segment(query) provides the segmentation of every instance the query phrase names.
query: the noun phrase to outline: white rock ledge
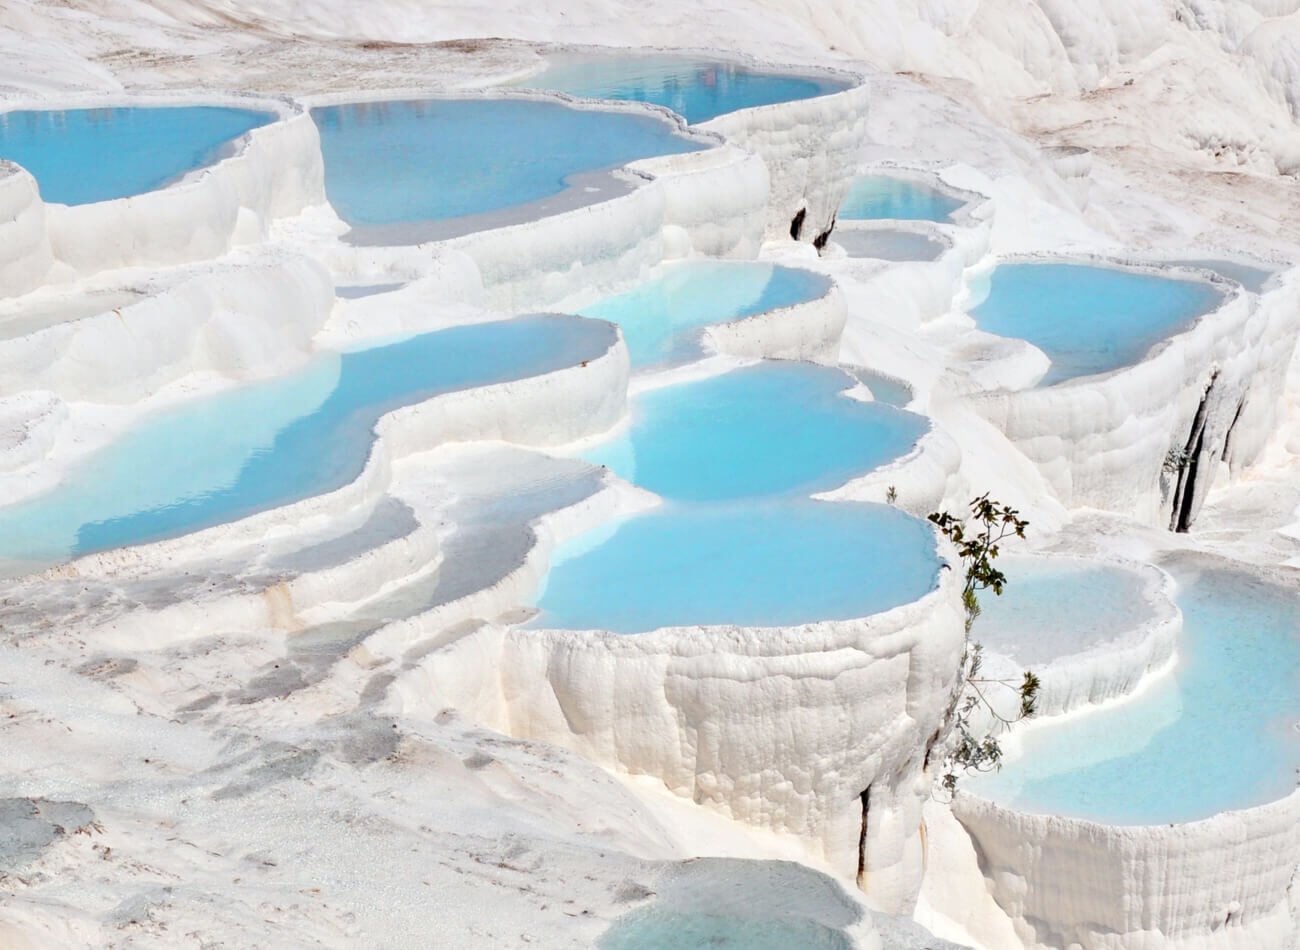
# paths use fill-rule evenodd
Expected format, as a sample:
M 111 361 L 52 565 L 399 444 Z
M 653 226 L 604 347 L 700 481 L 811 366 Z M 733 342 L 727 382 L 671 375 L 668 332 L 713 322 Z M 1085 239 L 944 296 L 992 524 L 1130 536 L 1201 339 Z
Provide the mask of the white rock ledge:
M 666 628 L 644 634 L 528 629 L 486 623 L 444 639 L 395 684 L 389 698 L 400 715 L 432 717 L 449 705 L 507 734 L 560 744 L 612 769 L 656 778 L 678 794 L 757 827 L 799 837 L 844 877 L 857 875 L 864 816 L 862 794 L 869 789 L 863 886 L 875 906 L 906 911 L 915 898 L 922 871 L 919 813 L 932 783 L 922 766 L 923 749 L 939 723 L 956 671 L 963 635 L 958 583 L 952 571 L 940 570 L 937 588 L 914 602 L 860 620 L 820 622 L 780 628 L 708 627 Z M 544 547 L 553 543 L 543 525 Z M 407 643 L 421 636 L 411 629 Z
M 311 258 L 263 249 L 255 256 L 237 256 L 217 263 L 157 274 L 123 285 L 141 294 L 135 301 L 93 315 L 49 325 L 27 334 L 0 340 L 0 398 L 31 389 L 50 390 L 63 399 L 127 404 L 145 399 L 164 386 L 193 372 L 213 371 L 242 381 L 283 371 L 303 361 L 313 349 L 313 337 L 326 322 L 334 302 L 333 284 L 325 270 Z
M 1300 870 L 1300 793 L 1300 789 L 1285 798 L 1259 807 L 1223 813 L 1204 820 L 1174 825 L 1114 826 L 1066 817 L 1023 814 L 961 792 L 952 804 L 953 813 L 968 832 L 992 898 L 1028 950 L 1079 946 L 1102 950 L 1254 950 L 1293 946 L 1300 896 L 1293 885 Z
M 841 337 L 848 318 L 848 311 L 844 293 L 836 282 L 828 278 L 825 292 L 821 297 L 728 322 L 705 327 L 703 336 L 716 352 L 741 358 L 791 359 L 833 364 L 837 359 Z
M 862 150 L 868 140 L 869 87 L 859 75 L 857 84 L 847 89 L 812 98 L 745 109 L 723 115 L 695 127 L 713 132 L 763 159 L 771 177 L 771 193 L 767 208 L 765 233 L 769 240 L 793 237 L 809 242 L 831 230 L 838 210 L 848 192 Z M 793 219 L 803 214 L 798 235 L 792 233 Z

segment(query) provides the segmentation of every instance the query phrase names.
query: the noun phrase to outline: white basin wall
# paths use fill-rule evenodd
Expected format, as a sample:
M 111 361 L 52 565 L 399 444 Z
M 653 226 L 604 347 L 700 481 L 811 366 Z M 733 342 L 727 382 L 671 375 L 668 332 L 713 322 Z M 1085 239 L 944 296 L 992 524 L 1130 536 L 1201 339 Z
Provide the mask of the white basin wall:
M 664 194 L 663 236 L 665 258 L 681 258 L 699 255 L 717 258 L 751 259 L 758 256 L 762 244 L 771 186 L 768 167 L 760 157 L 731 144 L 722 144 L 704 151 L 662 156 L 640 160 L 629 165 L 629 170 L 651 176 Z
M 956 574 L 941 570 L 939 588 L 915 602 L 862 620 L 821 622 L 786 628 L 686 627 L 629 636 L 596 631 L 533 630 L 484 625 L 441 645 L 398 683 L 391 696 L 401 714 L 432 717 L 449 705 L 514 736 L 557 743 L 615 770 L 654 777 L 678 794 L 757 827 L 799 837 L 845 878 L 856 877 L 863 826 L 862 794 L 870 789 L 863 886 L 875 905 L 898 912 L 910 910 L 922 877 L 921 810 L 934 781 L 921 767 L 928 738 L 937 730 L 956 675 L 964 632 Z
M 1055 950 L 1070 945 L 1096 950 L 1253 950 L 1294 947 L 1300 896 L 1293 886 L 1300 872 L 1300 795 L 1300 790 L 1277 802 L 1251 809 L 1222 813 L 1202 821 L 1173 825 L 1115 827 L 1071 818 L 1023 814 L 968 795 L 957 796 L 952 811 L 968 832 L 992 897 L 1028 950 Z
M 45 206 L 40 199 L 35 180 L 28 172 L 12 162 L 0 160 L 0 297 L 22 294 L 39 286 L 45 281 L 54 263 L 45 220 Z
M 643 180 L 630 193 L 596 204 L 528 222 L 466 235 L 446 243 L 474 260 L 481 274 L 487 303 L 502 310 L 536 310 L 578 293 L 613 292 L 641 279 L 647 271 L 667 258 L 705 252 L 721 256 L 753 258 L 762 242 L 763 214 L 768 198 L 768 171 L 759 159 L 739 149 L 725 145 L 709 150 L 632 162 L 625 173 Z
M 376 425 L 377 436 L 361 475 L 342 488 L 175 538 L 86 555 L 49 571 L 50 576 L 110 577 L 147 576 L 195 555 L 250 558 L 270 544 L 332 528 L 350 530 L 364 522 L 389 492 L 395 461 L 453 442 L 495 440 L 542 447 L 568 443 L 611 428 L 625 412 L 629 361 L 621 340 L 609 326 L 610 349 L 582 365 L 563 368 L 545 374 L 442 394 L 383 416 Z M 392 581 L 425 570 L 440 557 L 437 539 L 422 529 L 375 552 L 365 552 L 337 569 L 294 577 L 274 589 L 256 590 L 214 602 L 180 603 L 160 611 L 146 609 L 116 617 L 93 632 L 105 642 L 128 644 L 137 638 L 156 638 L 161 628 L 174 638 L 199 634 L 216 626 L 227 632 L 284 627 L 288 618 L 329 604 L 363 601 Z
M 1258 303 L 1264 322 L 1256 349 L 1258 355 L 1255 369 L 1252 374 L 1226 447 L 1225 458 L 1234 476 L 1258 458 L 1275 431 L 1279 416 L 1280 398 L 1285 390 L 1288 368 L 1296 348 L 1297 335 L 1300 331 L 1300 271 L 1290 270 L 1276 285 L 1261 295 Z
M 30 334 L 0 341 L 0 398 L 28 389 L 49 389 L 64 399 L 126 404 L 149 396 L 168 383 L 195 372 L 210 371 L 245 380 L 283 371 L 304 360 L 312 350 L 312 338 L 329 317 L 334 301 L 333 282 L 324 269 L 311 258 L 266 252 L 252 262 L 229 262 L 186 275 L 139 301 L 89 317 L 50 326 Z
M 830 229 L 838 209 L 847 194 L 862 151 L 868 140 L 867 117 L 870 100 L 869 86 L 863 83 L 842 91 L 808 99 L 740 110 L 695 126 L 713 132 L 763 158 L 771 177 L 771 194 L 767 210 L 766 235 L 769 240 L 789 239 L 793 219 L 802 209 L 805 213 L 799 239 L 809 242 Z
M 637 181 L 632 191 L 608 200 L 533 220 L 472 233 L 435 244 L 468 256 L 477 267 L 482 280 L 484 304 L 504 311 L 518 312 L 542 309 L 580 293 L 595 298 L 627 288 L 664 260 L 698 254 L 734 258 L 756 258 L 762 242 L 769 183 L 767 168 L 759 157 L 723 143 L 709 150 L 641 160 L 629 164 L 623 174 Z M 388 247 L 354 249 L 357 261 L 386 261 L 390 267 L 417 267 L 429 244 L 414 248 Z
M 1263 407 L 1246 419 L 1256 431 L 1280 399 L 1284 370 L 1276 366 L 1295 341 L 1300 314 L 1283 300 L 1256 302 L 1234 286 L 1222 306 L 1197 320 L 1193 326 L 1157 345 L 1146 359 L 1134 366 L 1049 387 L 972 394 L 971 405 L 1005 433 L 1021 452 L 1036 463 L 1066 507 L 1092 507 L 1119 513 L 1153 525 L 1169 526 L 1171 500 L 1162 485 L 1164 459 L 1170 449 L 1183 449 L 1207 389 L 1205 434 L 1192 506 L 1193 516 L 1211 485 L 1239 405 L 1247 395 Z M 1263 440 L 1254 431 L 1233 456 L 1237 467 L 1251 463 Z
M 992 211 L 988 210 L 982 218 L 966 217 L 963 225 L 914 222 L 867 225 L 863 222 L 845 221 L 838 223 L 831 239 L 843 231 L 890 229 L 911 231 L 951 243 L 936 260 L 889 262 L 883 266 L 875 260 L 847 258 L 836 261 L 837 267 L 846 271 L 854 278 L 854 299 L 861 302 L 854 310 L 874 322 L 885 324 L 897 330 L 912 331 L 951 312 L 962 288 L 965 271 L 990 255 Z M 992 207 L 987 202 L 981 209 Z
M 840 341 L 848 316 L 845 297 L 838 285 L 832 282 L 826 294 L 815 299 L 721 324 L 704 327 L 704 337 L 720 352 L 744 358 L 789 359 L 828 363 L 836 362 Z
M 231 97 L 216 104 L 275 112 L 281 119 L 248 132 L 237 154 L 192 172 L 174 184 L 136 196 L 81 205 L 43 204 L 47 240 L 54 260 L 81 276 L 126 266 L 180 264 L 221 256 L 237 245 L 266 239 L 272 219 L 294 216 L 308 207 L 325 203 L 323 163 L 318 135 L 310 116 L 298 106 L 283 102 Z M 67 109 L 111 104 L 102 98 L 8 104 L 8 108 Z M 194 104 L 192 100 L 156 97 L 131 97 L 132 106 Z M 0 296 L 10 296 L 32 288 L 33 281 L 0 284 Z M 39 253 L 40 239 L 27 241 Z

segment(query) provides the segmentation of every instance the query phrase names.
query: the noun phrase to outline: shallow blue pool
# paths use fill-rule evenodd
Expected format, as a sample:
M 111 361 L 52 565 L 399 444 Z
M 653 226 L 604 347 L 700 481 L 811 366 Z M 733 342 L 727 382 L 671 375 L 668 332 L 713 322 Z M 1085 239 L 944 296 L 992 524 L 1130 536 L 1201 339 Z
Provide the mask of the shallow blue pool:
M 1101 265 L 1047 262 L 1017 262 L 998 265 L 991 274 L 987 298 L 970 312 L 981 329 L 989 333 L 1026 340 L 1044 352 L 1052 362 L 1042 385 L 1113 371 L 1139 362 L 1155 344 L 1188 327 L 1199 317 L 1218 307 L 1224 295 L 1208 282 L 1177 279 Z
M 382 414 L 445 392 L 537 375 L 602 355 L 614 341 L 612 327 L 579 318 L 544 316 L 461 327 L 426 334 L 370 349 L 319 356 L 300 373 L 195 401 L 150 417 L 80 465 L 51 493 L 0 510 L 0 557 L 26 562 L 47 562 L 106 549 L 176 536 L 340 488 L 361 474 L 374 438 L 373 427 Z
M 848 89 L 848 82 L 827 77 L 805 76 L 751 68 L 737 64 L 678 56 L 622 54 L 613 53 L 606 55 L 555 57 L 543 72 L 519 81 L 519 86 L 562 92 L 578 97 L 644 102 L 667 107 L 693 124 L 742 109 L 811 98 Z
M 617 323 L 622 328 L 633 366 L 643 366 L 686 358 L 699 352 L 699 329 L 706 325 L 725 322 L 823 297 L 830 289 L 829 278 L 811 271 L 756 262 L 689 261 L 665 265 L 661 274 L 627 292 L 583 308 L 581 314 Z
M 1038 664 L 1100 646 L 1153 619 L 1156 611 L 1146 598 L 1147 579 L 1143 575 L 1116 565 L 1052 558 L 1011 557 L 998 564 L 1009 580 L 1003 596 L 988 594 L 981 598 L 981 613 L 973 629 L 973 637 L 991 651 L 1010 657 L 1023 664 Z
M 931 262 L 939 259 L 947 249 L 947 245 L 924 235 L 901 230 L 879 229 L 860 230 L 843 228 L 834 232 L 833 239 L 849 257 L 881 260 L 895 262 Z
M 916 600 L 933 588 L 939 566 L 929 525 L 890 506 L 783 499 L 729 504 L 673 504 L 584 535 L 558 549 L 537 604 L 541 612 L 530 626 L 565 629 L 605 629 L 620 633 L 640 633 L 667 626 L 732 624 L 764 627 L 863 617 Z
M 599 950 L 795 950 L 851 950 L 856 945 L 843 932 L 808 919 L 772 919 L 705 913 L 675 913 L 653 909 L 631 913 L 620 919 L 599 941 Z
M 1134 700 L 1029 732 L 1024 736 L 1024 755 L 998 773 L 968 780 L 971 791 L 1025 811 L 1068 815 L 1118 824 L 1148 824 L 1189 821 L 1278 799 L 1295 790 L 1300 766 L 1300 600 L 1295 589 L 1272 585 L 1240 573 L 1220 569 L 1176 571 L 1185 626 L 1175 672 Z
M 883 219 L 949 222 L 953 213 L 964 205 L 966 201 L 921 182 L 881 175 L 856 178 L 838 213 L 839 218 L 845 220 L 876 220 Z
M 1265 286 L 1274 275 L 1274 271 L 1248 265 L 1235 261 L 1216 259 L 1184 259 L 1168 261 L 1169 263 L 1207 269 L 1239 283 L 1250 293 L 1258 294 L 1263 292 Z
M 914 397 L 911 387 L 901 380 L 866 369 L 853 369 L 852 374 L 869 388 L 874 399 L 878 402 L 899 408 L 906 408 Z
M 808 493 L 830 489 L 907 453 L 929 426 L 925 418 L 879 402 L 864 402 L 842 395 L 855 381 L 839 370 L 796 362 L 767 362 L 692 383 L 650 390 L 634 399 L 630 430 L 583 453 L 587 461 L 608 466 L 623 478 L 667 498 L 688 501 L 716 501 L 775 494 Z
M 671 124 L 654 117 L 567 107 L 553 102 L 524 99 L 430 99 L 361 103 L 318 108 L 311 110 L 321 134 L 327 197 L 341 218 L 354 227 L 394 225 L 446 220 L 491 213 L 558 195 L 570 188 L 572 176 L 615 168 L 639 158 L 698 150 L 704 145 L 679 134 Z
M 0 157 L 24 166 L 36 179 L 45 202 L 77 205 L 133 196 L 159 188 L 193 170 L 218 161 L 225 146 L 248 131 L 275 121 L 277 117 L 269 112 L 210 106 L 159 106 L 37 111 L 27 110 L 0 113 Z

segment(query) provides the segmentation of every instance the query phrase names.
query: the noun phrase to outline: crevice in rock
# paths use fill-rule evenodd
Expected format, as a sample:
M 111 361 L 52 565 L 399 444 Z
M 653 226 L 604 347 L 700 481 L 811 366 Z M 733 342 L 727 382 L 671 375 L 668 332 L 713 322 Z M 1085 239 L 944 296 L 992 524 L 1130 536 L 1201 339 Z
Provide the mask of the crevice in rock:
M 858 864 L 856 880 L 860 889 L 865 889 L 867 871 L 866 864 L 866 849 L 870 804 L 870 785 L 860 793 L 861 811 L 861 818 L 860 833 L 858 845 Z
M 792 219 L 790 229 L 790 234 L 792 239 L 798 241 L 803 228 L 806 215 L 806 208 L 801 208 Z
M 828 242 L 837 222 L 837 212 L 832 218 L 831 222 L 827 229 L 815 237 L 812 243 L 815 249 L 820 253 Z
M 1183 453 L 1184 463 L 1180 469 L 1171 510 L 1170 529 L 1178 533 L 1187 533 L 1194 518 L 1195 485 L 1204 444 L 1205 430 L 1209 403 L 1218 375 L 1217 371 L 1211 375 L 1193 420 Z
M 941 729 L 937 728 L 932 734 L 927 741 L 924 750 L 922 768 L 923 772 L 928 770 L 934 749 L 940 739 Z
M 1237 424 L 1240 419 L 1244 409 L 1245 401 L 1244 395 L 1242 399 L 1239 403 L 1232 420 L 1225 435 L 1223 450 L 1220 457 L 1222 461 L 1229 462 L 1229 455 L 1232 442 L 1232 438 Z

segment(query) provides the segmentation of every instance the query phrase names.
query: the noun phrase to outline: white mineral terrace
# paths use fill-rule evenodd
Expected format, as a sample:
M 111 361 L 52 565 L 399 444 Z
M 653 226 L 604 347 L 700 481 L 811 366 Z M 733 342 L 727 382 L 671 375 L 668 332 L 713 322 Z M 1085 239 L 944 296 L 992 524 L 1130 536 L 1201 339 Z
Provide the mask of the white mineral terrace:
M 1292 0 L 1011 0 L 1007 3 L 747 0 L 692 4 L 231 0 L 9 0 L 0 19 L 0 947 L 971 948 L 1002 950 L 1299 950 L 1300 922 L 1300 5 Z M 1007 589 L 968 621 L 960 551 L 925 518 L 987 493 L 1029 519 L 1028 537 L 1001 544 Z M 952 712 L 982 689 L 971 725 L 999 740 L 1005 769 L 944 786 Z M 1041 680 L 1035 719 L 1015 720 L 1024 673 Z M 980 680 L 963 682 L 968 641 L 982 644 Z

